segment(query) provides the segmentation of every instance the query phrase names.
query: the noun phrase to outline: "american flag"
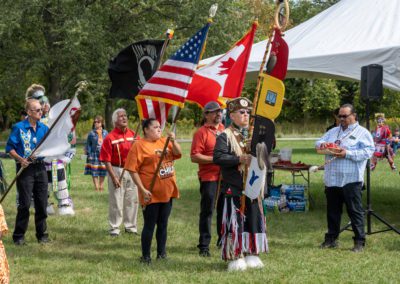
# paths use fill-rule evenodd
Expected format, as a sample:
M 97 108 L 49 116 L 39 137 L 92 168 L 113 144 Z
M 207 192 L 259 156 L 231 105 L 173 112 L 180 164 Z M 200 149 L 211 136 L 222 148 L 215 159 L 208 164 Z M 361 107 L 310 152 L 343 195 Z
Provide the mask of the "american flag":
M 183 107 L 188 91 L 187 91 L 190 84 L 200 58 L 210 25 L 208 22 L 205 26 L 194 35 L 173 54 L 151 78 L 144 86 L 138 96 L 140 100 L 145 98 Z
M 169 109 L 170 109 L 172 105 L 170 104 L 159 101 L 156 101 L 149 99 L 144 98 L 136 97 L 136 100 L 138 108 L 139 117 L 143 120 L 143 119 L 154 118 L 158 120 L 161 126 L 162 131 L 165 127 L 165 126 L 168 116 Z

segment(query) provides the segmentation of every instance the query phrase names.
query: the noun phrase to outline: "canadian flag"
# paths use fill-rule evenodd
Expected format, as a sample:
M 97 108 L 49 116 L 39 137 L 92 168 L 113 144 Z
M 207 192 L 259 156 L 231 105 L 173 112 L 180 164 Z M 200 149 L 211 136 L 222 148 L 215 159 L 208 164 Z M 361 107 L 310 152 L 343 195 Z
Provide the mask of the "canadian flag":
M 257 23 L 253 23 L 251 30 L 225 54 L 209 64 L 197 69 L 188 90 L 186 101 L 196 103 L 203 107 L 210 101 L 218 101 L 222 103 L 224 98 L 233 98 L 240 97 L 245 78 L 247 66 L 254 38 L 254 35 L 257 27 Z

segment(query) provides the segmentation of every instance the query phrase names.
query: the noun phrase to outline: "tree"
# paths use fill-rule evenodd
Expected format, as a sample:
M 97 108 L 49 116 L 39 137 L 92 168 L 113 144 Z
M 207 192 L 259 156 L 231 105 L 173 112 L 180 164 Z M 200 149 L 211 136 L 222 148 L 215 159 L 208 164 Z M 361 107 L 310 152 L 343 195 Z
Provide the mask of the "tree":
M 17 119 L 18 110 L 23 107 L 24 93 L 27 87 L 34 82 L 43 84 L 47 89 L 47 95 L 52 103 L 72 96 L 75 84 L 85 78 L 91 83 L 88 91 L 80 96 L 83 111 L 82 118 L 86 119 L 98 113 L 103 113 L 106 107 L 108 117 L 116 104 L 136 111 L 131 101 L 113 101 L 107 100 L 110 84 L 107 73 L 108 61 L 124 47 L 135 41 L 147 38 L 162 38 L 166 28 L 175 28 L 175 37 L 168 49 L 167 55 L 171 54 L 190 36 L 206 22 L 209 7 L 215 1 L 201 0 L 196 1 L 184 0 L 151 0 L 147 1 L 135 0 L 86 0 L 82 1 L 72 0 L 57 1 L 45 0 L 24 1 L 20 0 L 4 0 L 2 6 L 5 12 L 0 20 L 0 48 L 2 56 L 0 60 L 1 104 L 1 117 L 11 117 L 11 121 L 3 121 L 3 128 L 8 126 Z M 206 56 L 225 52 L 248 28 L 257 15 L 251 14 L 257 12 L 258 16 L 262 16 L 262 7 L 268 7 L 268 3 L 260 0 L 254 1 L 246 0 L 238 1 L 218 0 L 219 10 L 212 28 L 209 33 Z

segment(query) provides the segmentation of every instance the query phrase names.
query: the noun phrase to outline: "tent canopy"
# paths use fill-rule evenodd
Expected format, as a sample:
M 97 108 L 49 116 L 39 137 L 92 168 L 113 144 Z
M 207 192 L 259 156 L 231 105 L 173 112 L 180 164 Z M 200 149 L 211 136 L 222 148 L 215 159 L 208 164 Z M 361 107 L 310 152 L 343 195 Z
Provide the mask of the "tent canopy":
M 361 67 L 370 64 L 379 64 L 383 66 L 383 86 L 400 92 L 400 1 L 396 0 L 342 0 L 314 17 L 286 32 L 284 38 L 289 46 L 289 60 L 287 77 L 300 77 L 315 78 L 319 77 L 350 80 L 360 80 L 361 74 Z M 266 40 L 253 45 L 247 69 L 248 79 L 256 78 L 258 73 L 267 42 Z M 201 63 L 208 63 L 217 57 L 204 59 Z

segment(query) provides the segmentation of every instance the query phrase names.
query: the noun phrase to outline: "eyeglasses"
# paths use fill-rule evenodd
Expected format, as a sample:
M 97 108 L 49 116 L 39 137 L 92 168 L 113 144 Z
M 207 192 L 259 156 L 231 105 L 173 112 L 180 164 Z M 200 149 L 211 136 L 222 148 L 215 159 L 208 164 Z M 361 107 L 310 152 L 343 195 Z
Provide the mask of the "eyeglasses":
M 220 109 L 212 111 L 205 111 L 205 114 L 207 114 L 214 113 L 212 114 L 222 113 L 222 110 Z
M 101 123 L 101 121 L 94 121 L 94 123 Z
M 35 109 L 30 109 L 30 111 L 38 113 L 44 111 L 41 109 L 37 109 L 33 110 Z
M 348 118 L 349 116 L 353 114 L 354 113 L 351 113 L 347 115 L 338 115 L 338 118 L 341 119 L 343 118 L 344 119 Z
M 243 115 L 246 114 L 250 115 L 249 114 L 252 112 L 249 110 L 238 110 L 240 111 L 236 111 Z

